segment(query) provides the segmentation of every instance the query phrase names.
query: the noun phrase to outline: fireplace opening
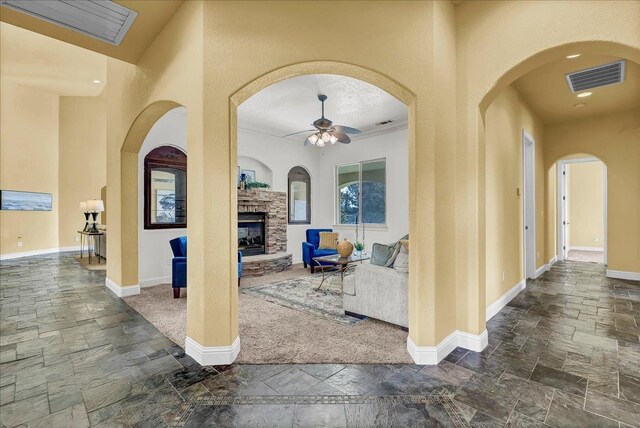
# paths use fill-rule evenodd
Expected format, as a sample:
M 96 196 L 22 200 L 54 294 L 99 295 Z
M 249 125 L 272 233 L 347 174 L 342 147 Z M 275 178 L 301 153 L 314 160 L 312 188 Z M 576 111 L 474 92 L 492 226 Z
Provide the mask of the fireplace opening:
M 238 213 L 238 249 L 242 252 L 243 256 L 247 256 L 265 254 L 265 245 L 266 241 L 265 230 L 265 213 Z

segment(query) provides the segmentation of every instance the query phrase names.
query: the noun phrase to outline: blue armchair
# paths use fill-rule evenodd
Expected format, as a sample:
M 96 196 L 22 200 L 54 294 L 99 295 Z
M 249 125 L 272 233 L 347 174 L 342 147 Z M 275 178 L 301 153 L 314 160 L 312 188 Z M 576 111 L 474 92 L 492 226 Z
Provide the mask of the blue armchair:
M 303 264 L 305 268 L 309 266 L 311 270 L 311 274 L 315 272 L 315 268 L 318 264 L 312 260 L 313 258 L 323 256 L 337 254 L 337 250 L 333 249 L 318 249 L 319 245 L 320 235 L 319 237 L 320 232 L 333 232 L 333 229 L 306 229 L 306 242 L 302 243 Z M 328 263 L 323 263 L 321 264 L 328 265 Z
M 174 256 L 172 263 L 172 280 L 173 294 L 174 298 L 180 298 L 180 288 L 185 288 L 187 284 L 187 237 L 183 236 L 171 240 L 170 243 Z M 238 261 L 237 265 L 238 279 L 238 286 L 240 286 L 240 279 L 242 275 L 242 253 L 238 250 Z
M 174 257 L 172 260 L 172 276 L 173 298 L 180 298 L 180 288 L 185 288 L 187 285 L 187 236 L 183 236 L 170 240 L 170 244 L 173 252 Z

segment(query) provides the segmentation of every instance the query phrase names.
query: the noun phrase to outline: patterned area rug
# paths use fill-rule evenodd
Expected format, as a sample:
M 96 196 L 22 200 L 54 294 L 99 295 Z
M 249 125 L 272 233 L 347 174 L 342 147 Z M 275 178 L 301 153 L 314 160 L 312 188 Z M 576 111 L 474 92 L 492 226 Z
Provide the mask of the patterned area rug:
M 335 273 L 331 276 L 327 277 L 321 288 L 317 289 L 322 279 L 319 275 L 310 275 L 269 284 L 261 286 L 257 286 L 240 290 L 244 293 L 260 297 L 270 302 L 293 309 L 309 313 L 313 315 L 333 320 L 344 324 L 353 325 L 364 320 L 344 314 L 342 295 L 340 285 L 340 275 Z

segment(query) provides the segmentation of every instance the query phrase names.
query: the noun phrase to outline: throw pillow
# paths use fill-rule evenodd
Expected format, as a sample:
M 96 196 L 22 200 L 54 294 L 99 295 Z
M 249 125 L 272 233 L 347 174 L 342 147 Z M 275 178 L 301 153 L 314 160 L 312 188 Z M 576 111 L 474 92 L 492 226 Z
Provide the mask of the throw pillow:
M 399 252 L 394 262 L 393 269 L 401 273 L 408 274 L 409 270 L 408 264 L 409 262 L 409 258 L 408 245 L 406 246 L 402 244 Z M 408 244 L 408 241 L 405 242 Z
M 331 249 L 335 250 L 337 246 L 338 240 L 338 232 L 320 232 L 319 235 L 320 239 L 319 244 L 319 249 Z
M 372 249 L 370 261 L 371 264 L 387 267 L 392 266 L 398 254 L 399 250 L 400 244 L 388 245 L 378 243 L 374 243 Z

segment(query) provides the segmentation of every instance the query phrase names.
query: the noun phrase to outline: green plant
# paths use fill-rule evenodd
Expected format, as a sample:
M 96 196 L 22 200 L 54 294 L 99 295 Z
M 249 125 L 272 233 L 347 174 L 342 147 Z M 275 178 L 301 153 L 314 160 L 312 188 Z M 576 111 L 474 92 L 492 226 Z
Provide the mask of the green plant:
M 247 182 L 246 187 L 247 189 L 262 188 L 270 188 L 270 185 L 266 183 L 257 181 Z
M 363 251 L 364 249 L 364 244 L 359 242 L 357 242 L 354 244 L 354 248 L 358 251 Z

